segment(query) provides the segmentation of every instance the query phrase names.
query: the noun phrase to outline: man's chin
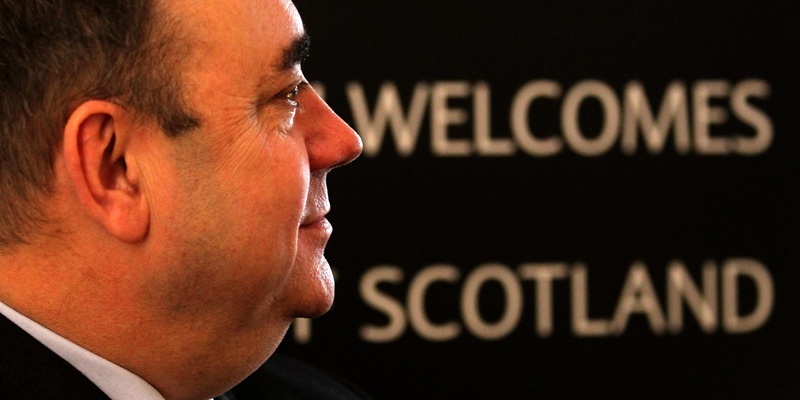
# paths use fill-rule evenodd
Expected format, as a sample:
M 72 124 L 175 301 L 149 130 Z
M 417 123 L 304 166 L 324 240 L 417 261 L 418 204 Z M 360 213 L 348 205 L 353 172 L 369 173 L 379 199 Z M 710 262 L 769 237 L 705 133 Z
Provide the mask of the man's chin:
M 323 262 L 318 266 L 318 270 L 316 274 L 315 288 L 315 293 L 311 294 L 312 300 L 307 314 L 302 317 L 313 318 L 321 316 L 329 311 L 333 304 L 335 293 L 335 281 L 328 262 L 323 257 Z
M 294 318 L 314 318 L 322 315 L 329 311 L 333 304 L 335 292 L 335 284 L 332 272 L 326 259 L 323 257 L 320 262 L 316 263 L 316 267 L 311 268 L 303 273 L 292 282 L 293 286 L 284 300 L 291 304 L 289 317 Z

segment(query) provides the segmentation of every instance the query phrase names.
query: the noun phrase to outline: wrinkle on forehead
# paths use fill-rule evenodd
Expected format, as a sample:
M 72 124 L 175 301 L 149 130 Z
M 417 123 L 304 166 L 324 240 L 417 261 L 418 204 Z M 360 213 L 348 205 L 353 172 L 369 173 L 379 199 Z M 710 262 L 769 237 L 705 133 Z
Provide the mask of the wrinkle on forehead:
M 224 47 L 273 42 L 279 47 L 288 45 L 292 39 L 304 36 L 304 29 L 300 17 L 291 1 L 285 0 L 169 0 L 162 3 L 162 8 L 176 19 L 186 23 L 187 34 L 211 47 Z M 285 39 L 285 43 L 275 42 Z
M 299 65 L 284 68 L 287 63 L 295 64 L 292 59 L 305 53 L 308 42 L 296 42 L 306 35 L 300 17 L 292 2 L 287 0 L 170 0 L 169 9 L 180 19 L 185 21 L 187 29 L 186 35 L 190 37 L 195 49 L 192 65 L 195 88 L 202 92 L 202 86 L 219 84 L 218 89 L 244 96 L 251 96 L 246 91 L 261 90 L 276 83 L 287 72 L 299 76 Z M 211 100 L 207 93 L 199 93 L 199 98 L 205 101 Z

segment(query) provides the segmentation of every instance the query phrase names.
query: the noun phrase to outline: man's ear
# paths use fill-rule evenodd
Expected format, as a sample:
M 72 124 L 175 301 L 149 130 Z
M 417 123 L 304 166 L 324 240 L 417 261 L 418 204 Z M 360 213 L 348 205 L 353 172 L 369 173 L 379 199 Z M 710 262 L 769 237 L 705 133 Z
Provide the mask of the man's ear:
M 70 115 L 64 130 L 63 154 L 69 180 L 88 215 L 101 225 L 110 235 L 128 243 L 134 243 L 143 240 L 148 232 L 150 221 L 150 212 L 148 203 L 140 181 L 140 170 L 131 151 L 131 143 L 137 139 L 129 112 L 120 106 L 106 101 L 92 100 L 83 103 Z

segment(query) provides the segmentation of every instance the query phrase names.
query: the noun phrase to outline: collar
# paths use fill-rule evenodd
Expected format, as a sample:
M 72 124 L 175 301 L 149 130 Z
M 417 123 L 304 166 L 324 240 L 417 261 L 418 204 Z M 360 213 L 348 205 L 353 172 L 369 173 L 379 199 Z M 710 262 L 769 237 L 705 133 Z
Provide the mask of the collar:
M 157 390 L 141 378 L 127 370 L 85 349 L 52 331 L 34 321 L 1 302 L 0 303 L 0 313 L 69 363 L 83 374 L 101 390 L 113 400 L 164 400 Z

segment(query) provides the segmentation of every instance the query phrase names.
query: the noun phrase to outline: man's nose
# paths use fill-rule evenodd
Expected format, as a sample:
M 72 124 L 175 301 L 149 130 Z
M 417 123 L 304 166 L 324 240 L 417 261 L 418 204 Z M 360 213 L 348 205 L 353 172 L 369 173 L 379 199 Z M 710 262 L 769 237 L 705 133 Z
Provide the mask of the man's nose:
M 312 88 L 301 104 L 302 110 L 295 120 L 305 132 L 306 143 L 311 171 L 328 169 L 347 164 L 359 156 L 362 150 L 362 143 L 360 138 L 353 129 L 336 114 Z

